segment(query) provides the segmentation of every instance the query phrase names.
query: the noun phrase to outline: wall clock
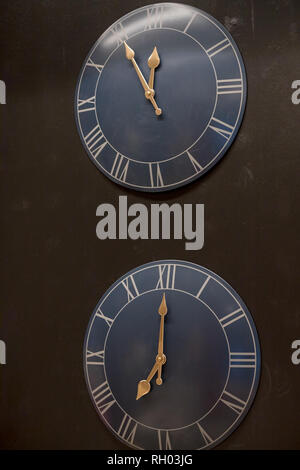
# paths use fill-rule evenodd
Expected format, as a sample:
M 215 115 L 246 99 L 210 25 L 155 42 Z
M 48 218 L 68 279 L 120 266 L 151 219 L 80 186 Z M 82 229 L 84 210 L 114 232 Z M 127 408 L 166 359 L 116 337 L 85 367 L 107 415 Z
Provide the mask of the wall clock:
M 78 81 L 75 100 L 75 113 L 78 130 L 83 144 L 91 160 L 108 177 L 119 184 L 136 190 L 156 192 L 174 189 L 193 181 L 205 173 L 221 159 L 235 138 L 242 121 L 246 100 L 246 75 L 241 55 L 231 35 L 216 19 L 194 7 L 173 3 L 161 3 L 140 8 L 126 15 L 116 22 L 98 39 L 85 60 Z
M 84 367 L 87 386 L 93 403 L 101 419 L 118 438 L 133 448 L 154 450 L 159 449 L 202 449 L 214 447 L 232 433 L 238 426 L 247 413 L 255 397 L 260 375 L 260 350 L 258 336 L 250 313 L 238 294 L 220 277 L 208 270 L 192 263 L 180 261 L 156 261 L 134 269 L 115 282 L 98 303 L 88 325 L 84 347 Z

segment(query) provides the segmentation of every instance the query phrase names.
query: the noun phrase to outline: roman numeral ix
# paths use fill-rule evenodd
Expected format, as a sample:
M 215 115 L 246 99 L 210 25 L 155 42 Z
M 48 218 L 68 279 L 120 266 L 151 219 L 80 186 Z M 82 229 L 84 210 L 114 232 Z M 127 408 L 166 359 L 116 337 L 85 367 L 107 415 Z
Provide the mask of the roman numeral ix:
M 87 350 L 86 359 L 87 357 L 87 365 L 104 365 L 104 350 L 100 351 L 94 352 Z

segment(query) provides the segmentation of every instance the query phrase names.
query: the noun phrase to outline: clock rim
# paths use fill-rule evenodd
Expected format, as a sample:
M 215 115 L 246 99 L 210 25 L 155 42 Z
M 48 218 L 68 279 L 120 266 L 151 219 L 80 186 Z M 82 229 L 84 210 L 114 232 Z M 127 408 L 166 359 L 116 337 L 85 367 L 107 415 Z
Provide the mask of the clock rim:
M 235 142 L 238 134 L 242 126 L 245 117 L 245 113 L 248 97 L 248 86 L 247 73 L 243 56 L 235 40 L 227 28 L 217 19 L 210 14 L 199 8 L 193 6 L 175 2 L 166 3 L 165 1 L 160 3 L 145 5 L 129 12 L 119 18 L 106 29 L 95 42 L 85 57 L 80 69 L 76 83 L 74 105 L 74 110 L 76 126 L 81 144 L 91 163 L 106 177 L 115 184 L 130 190 L 142 193 L 160 193 L 173 191 L 191 184 L 205 176 L 213 167 L 217 166 L 230 149 Z M 185 180 L 167 186 L 159 187 L 141 187 L 118 180 L 99 164 L 95 162 L 94 158 L 86 148 L 83 142 L 78 115 L 77 102 L 78 93 L 80 88 L 82 76 L 87 62 L 89 58 L 108 31 L 120 22 L 131 16 L 133 12 L 143 11 L 145 8 L 158 7 L 160 6 L 188 8 L 201 13 L 205 17 L 206 17 L 224 33 L 230 41 L 238 62 L 241 69 L 241 75 L 244 87 L 237 124 L 231 136 L 230 141 L 210 163 L 204 170 Z
M 238 302 L 246 314 L 251 330 L 253 336 L 253 340 L 256 350 L 256 369 L 251 388 L 251 395 L 242 413 L 229 429 L 225 431 L 223 435 L 218 438 L 211 444 L 195 450 L 206 450 L 214 448 L 218 446 L 223 442 L 227 440 L 242 423 L 250 411 L 257 395 L 261 377 L 262 355 L 258 331 L 253 318 L 246 304 L 233 287 L 219 275 L 207 268 L 195 263 L 178 259 L 162 259 L 154 261 L 148 262 L 131 269 L 126 273 L 120 277 L 106 290 L 97 303 L 90 317 L 85 333 L 83 348 L 83 365 L 85 381 L 91 402 L 98 416 L 105 426 L 119 442 L 132 449 L 145 450 L 121 438 L 99 411 L 94 401 L 88 379 L 88 373 L 86 365 L 86 351 L 92 324 L 94 320 L 95 314 L 99 307 L 105 299 L 120 282 L 129 276 L 142 269 L 160 264 L 181 264 L 184 266 L 197 268 L 213 278 L 229 291 Z M 182 449 L 173 449 L 177 451 Z M 104 341 L 106 341 L 107 335 Z

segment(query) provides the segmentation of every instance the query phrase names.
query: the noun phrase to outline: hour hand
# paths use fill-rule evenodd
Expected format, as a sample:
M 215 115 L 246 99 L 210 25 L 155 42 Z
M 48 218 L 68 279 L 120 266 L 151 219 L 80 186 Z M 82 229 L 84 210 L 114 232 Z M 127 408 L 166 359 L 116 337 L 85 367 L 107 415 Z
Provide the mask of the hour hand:
M 138 400 L 142 397 L 150 392 L 151 388 L 150 382 L 156 373 L 159 367 L 159 364 L 156 362 L 153 367 L 149 375 L 146 380 L 141 380 L 138 384 L 138 388 L 137 393 L 136 400 Z
M 157 49 L 157 47 L 155 46 L 152 53 L 149 58 L 148 61 L 148 65 L 150 69 L 150 74 L 149 81 L 148 86 L 149 84 L 150 89 L 154 89 L 154 82 L 155 70 L 160 64 L 160 58 Z
M 156 361 L 153 367 L 146 380 L 141 380 L 138 384 L 138 388 L 137 393 L 136 400 L 138 400 L 149 393 L 151 389 L 151 385 L 150 382 L 157 372 L 161 375 L 161 369 L 162 365 L 166 363 L 166 356 L 163 354 L 159 355 L 159 353 L 156 357 Z

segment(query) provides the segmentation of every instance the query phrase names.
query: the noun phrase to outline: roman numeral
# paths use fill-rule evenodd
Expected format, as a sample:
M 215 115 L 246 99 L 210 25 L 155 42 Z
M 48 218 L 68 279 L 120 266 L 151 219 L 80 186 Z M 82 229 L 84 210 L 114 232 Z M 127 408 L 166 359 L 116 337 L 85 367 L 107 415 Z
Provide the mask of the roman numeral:
M 162 176 L 159 164 L 157 163 L 153 163 L 155 164 L 150 163 L 149 165 L 149 169 L 151 186 L 152 188 L 157 187 L 157 188 L 162 187 L 164 186 L 164 182 Z
M 103 149 L 107 144 L 107 142 L 98 124 L 85 136 L 85 142 L 89 150 L 92 154 L 94 157 L 96 159 Z
M 131 418 L 126 414 L 125 414 L 119 428 L 117 432 L 118 435 L 129 443 L 132 444 L 134 443 L 135 436 L 137 428 L 137 423 Z
M 225 391 L 222 396 L 221 401 L 238 415 L 242 412 L 246 405 L 246 402 L 233 395 L 226 391 Z
M 95 403 L 99 410 L 102 414 L 106 413 L 114 404 L 116 402 L 113 397 L 109 387 L 107 381 L 106 381 L 102 383 L 102 384 L 92 391 L 92 394 L 94 398 Z
M 233 133 L 234 129 L 235 128 L 228 124 L 224 122 L 215 118 L 212 118 L 209 128 L 210 128 L 216 132 L 220 135 L 227 141 L 229 140 Z
M 241 308 L 240 308 L 235 311 L 221 318 L 220 321 L 221 325 L 225 328 L 232 324 L 233 323 L 243 318 L 245 315 Z
M 118 47 L 123 44 L 124 41 L 128 40 L 128 36 L 122 24 L 123 23 L 119 23 L 112 28 L 111 27 L 111 31 L 115 40 L 116 40 L 117 46 Z
M 136 284 L 132 275 L 130 275 L 130 276 L 123 280 L 122 283 L 122 284 L 125 289 L 127 293 L 128 298 L 128 302 L 129 302 L 138 296 L 139 296 L 139 292 L 137 288 Z
M 211 278 L 210 276 L 207 276 L 206 280 L 204 282 L 200 288 L 196 296 L 199 299 L 201 295 L 206 287 L 208 283 Z
M 164 10 L 164 6 L 153 6 L 155 7 L 147 8 L 147 22 L 144 29 L 145 30 L 160 28 L 162 28 L 162 18 Z
M 93 60 L 89 58 L 86 65 L 90 67 L 92 67 L 96 69 L 99 73 L 101 73 L 103 68 L 103 65 L 97 64 L 92 61 Z
M 234 79 L 230 80 L 218 80 L 217 83 L 217 93 L 218 95 L 231 94 L 241 94 L 243 89 L 242 83 L 242 79 Z
M 256 358 L 255 353 L 232 353 L 231 351 L 230 356 L 230 367 L 233 368 L 255 368 L 256 366 Z
M 104 350 L 100 351 L 94 352 L 88 350 L 86 355 L 87 361 L 87 365 L 104 365 Z
M 193 21 L 198 14 L 196 13 L 195 12 L 187 24 L 183 32 L 186 33 L 189 28 L 191 25 Z
M 210 48 L 206 50 L 206 52 L 210 58 L 214 57 L 214 56 L 227 48 L 231 45 L 229 40 L 227 38 L 222 41 L 216 44 Z
M 196 174 L 197 172 L 197 174 L 203 171 L 203 168 L 195 158 L 187 151 L 186 154 L 187 152 L 188 157 L 194 168 Z
M 169 433 L 168 431 L 164 431 L 158 430 L 158 435 L 159 449 L 162 450 L 172 450 Z
M 90 111 L 95 111 L 95 96 L 93 96 L 89 98 L 84 100 L 82 99 L 78 99 L 78 112 L 80 113 Z
M 129 160 L 125 157 L 117 153 L 114 160 L 110 174 L 114 177 L 120 181 L 125 182 L 126 182 L 127 175 L 129 164 Z
M 108 326 L 111 327 L 112 324 L 114 320 L 104 315 L 102 311 L 99 308 L 96 314 L 96 317 L 100 318 L 105 321 Z
M 214 441 L 213 440 L 209 435 L 198 422 L 196 424 L 202 436 L 203 440 L 204 440 L 206 445 L 210 444 Z
M 167 265 L 160 265 L 158 266 L 159 272 L 159 278 L 158 282 L 156 286 L 156 289 L 174 289 L 175 284 L 176 266 L 177 265 L 173 265 L 169 264 Z

